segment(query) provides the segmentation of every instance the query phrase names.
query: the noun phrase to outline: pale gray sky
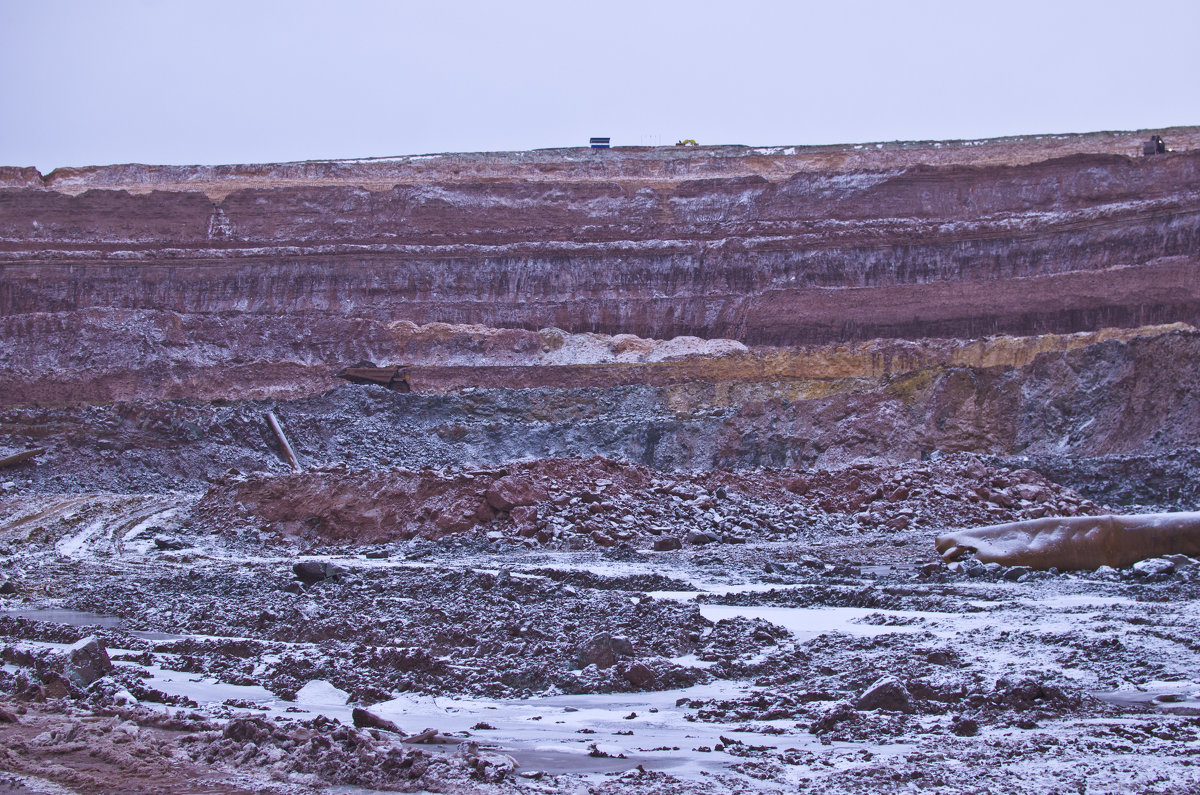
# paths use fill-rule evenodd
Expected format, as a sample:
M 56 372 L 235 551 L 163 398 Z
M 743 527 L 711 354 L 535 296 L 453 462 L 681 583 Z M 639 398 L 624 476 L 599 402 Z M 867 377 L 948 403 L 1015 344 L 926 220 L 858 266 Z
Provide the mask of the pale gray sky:
M 1196 81 L 1200 69 L 1200 1 L 1097 0 L 907 1 L 829 0 L 818 2 L 599 0 L 584 2 L 344 0 L 202 0 L 0 0 L 0 164 L 39 167 L 116 163 L 233 163 L 585 145 L 591 135 L 609 135 L 617 146 L 696 139 L 702 143 L 807 144 L 910 139 L 941 139 L 1200 124 Z

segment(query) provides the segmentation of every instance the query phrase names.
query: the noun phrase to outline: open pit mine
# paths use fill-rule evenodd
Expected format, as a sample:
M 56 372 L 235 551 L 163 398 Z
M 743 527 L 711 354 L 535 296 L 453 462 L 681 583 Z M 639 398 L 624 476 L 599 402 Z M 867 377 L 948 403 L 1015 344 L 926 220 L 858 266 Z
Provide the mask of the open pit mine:
M 1200 128 L 961 141 L 755 148 L 741 146 L 572 149 L 213 167 L 0 168 L 0 793 L 797 793 L 1180 793 L 1200 791 L 1200 563 L 1200 193 Z

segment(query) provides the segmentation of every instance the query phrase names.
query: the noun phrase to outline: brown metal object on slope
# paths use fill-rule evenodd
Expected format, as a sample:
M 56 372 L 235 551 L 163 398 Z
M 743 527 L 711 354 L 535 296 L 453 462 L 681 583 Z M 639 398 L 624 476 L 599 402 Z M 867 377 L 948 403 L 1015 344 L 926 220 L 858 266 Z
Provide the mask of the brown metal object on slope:
M 1042 518 L 954 531 L 937 537 L 936 548 L 948 563 L 970 554 L 983 563 L 994 562 L 1009 566 L 1024 565 L 1036 569 L 1093 570 L 1101 566 L 1124 567 L 1148 558 L 1172 554 L 1200 555 L 1200 512 L 1182 512 L 1139 515 L 1109 515 Z
M 4 468 L 14 466 L 30 459 L 45 452 L 45 448 L 37 448 L 26 450 L 0 459 L 0 468 Z
M 344 368 L 338 372 L 337 376 L 356 384 L 374 384 L 384 386 L 395 391 L 406 393 L 411 391 L 408 375 L 411 365 L 402 364 L 388 367 L 378 367 L 356 366 Z

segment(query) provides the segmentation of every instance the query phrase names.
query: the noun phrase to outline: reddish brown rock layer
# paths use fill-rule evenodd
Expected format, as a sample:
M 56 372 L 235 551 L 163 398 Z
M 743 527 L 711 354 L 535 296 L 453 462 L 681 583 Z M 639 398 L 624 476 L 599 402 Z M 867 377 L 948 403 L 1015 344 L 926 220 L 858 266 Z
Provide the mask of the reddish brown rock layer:
M 1137 158 L 1130 139 L 1067 135 L 1058 147 L 1021 141 L 985 142 L 974 161 L 967 145 L 891 147 L 870 155 L 850 147 L 804 150 L 643 151 L 597 155 L 569 151 L 383 162 L 202 169 L 131 167 L 54 175 L 41 186 L 15 171 L 0 193 L 0 313 L 12 314 L 106 306 L 199 313 L 244 312 L 480 323 L 492 326 L 628 332 L 651 337 L 729 337 L 756 344 L 791 344 L 846 339 L 1030 333 L 1200 320 L 1200 150 Z M 1193 146 L 1197 130 L 1176 130 L 1175 146 Z
M 331 469 L 278 476 L 259 474 L 222 480 L 211 488 L 192 514 L 193 520 L 215 528 L 250 527 L 315 544 L 376 543 L 402 539 L 495 531 L 508 542 L 547 544 L 555 540 L 606 547 L 623 542 L 647 549 L 656 537 L 675 537 L 696 529 L 730 542 L 789 532 L 835 517 L 906 538 L 950 522 L 982 522 L 1097 513 L 1097 506 L 1027 470 L 990 469 L 967 457 L 951 457 L 935 463 L 856 467 L 802 474 L 777 470 L 666 475 L 643 466 L 596 457 L 588 459 L 543 459 L 490 471 L 460 472 Z M 765 509 L 769 518 L 758 515 L 754 508 Z

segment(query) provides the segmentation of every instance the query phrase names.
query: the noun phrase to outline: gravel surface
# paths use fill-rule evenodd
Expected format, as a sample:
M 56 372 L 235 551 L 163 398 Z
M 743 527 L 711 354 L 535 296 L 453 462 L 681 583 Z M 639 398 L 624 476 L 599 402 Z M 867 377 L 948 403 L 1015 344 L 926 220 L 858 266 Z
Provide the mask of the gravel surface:
M 963 454 L 926 462 L 817 471 L 669 473 L 608 459 L 546 459 L 488 470 L 356 471 L 343 467 L 292 475 L 231 475 L 202 493 L 129 495 L 17 492 L 6 498 L 0 578 L 11 585 L 0 604 L 0 716 L 8 739 L 1 763 L 14 788 L 145 792 L 344 791 L 727 792 L 1005 791 L 1185 792 L 1199 784 L 1190 756 L 1200 730 L 1200 661 L 1191 631 L 1200 601 L 1200 568 L 1185 558 L 1166 567 L 1061 574 L 936 560 L 932 537 L 947 525 L 1104 510 L 1037 474 Z M 95 679 L 69 649 L 91 637 L 113 665 Z

